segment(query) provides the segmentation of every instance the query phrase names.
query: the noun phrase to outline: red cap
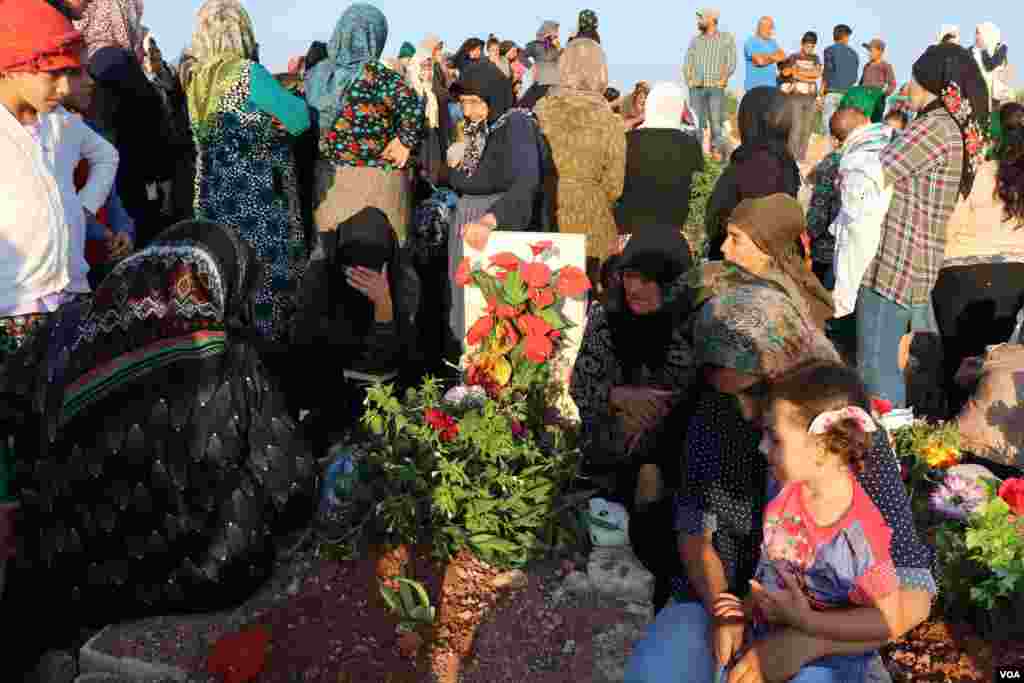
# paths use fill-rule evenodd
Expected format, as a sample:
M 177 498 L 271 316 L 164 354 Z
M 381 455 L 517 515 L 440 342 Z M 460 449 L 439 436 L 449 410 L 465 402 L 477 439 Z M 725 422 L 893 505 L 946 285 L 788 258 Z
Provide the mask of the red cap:
M 82 34 L 76 30 L 67 18 L 44 0 L 0 0 L 0 72 L 42 72 L 81 67 L 80 51 L 84 45 Z

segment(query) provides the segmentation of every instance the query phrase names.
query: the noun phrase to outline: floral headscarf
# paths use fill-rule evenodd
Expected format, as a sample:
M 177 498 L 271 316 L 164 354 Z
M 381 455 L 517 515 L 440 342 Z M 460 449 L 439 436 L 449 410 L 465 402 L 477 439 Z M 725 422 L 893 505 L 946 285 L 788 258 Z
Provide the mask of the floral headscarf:
M 342 102 L 352 84 L 360 78 L 367 64 L 380 60 L 388 35 L 388 23 L 384 14 L 375 6 L 365 3 L 355 3 L 344 12 L 338 22 L 328 46 L 328 57 L 309 72 L 306 78 L 306 95 L 308 103 L 319 112 L 319 125 L 322 133 L 332 129 L 342 107 Z
M 257 51 L 257 47 L 251 19 L 239 0 L 208 0 L 198 12 L 192 40 L 192 53 L 196 63 L 192 70 L 188 91 L 189 114 L 194 125 L 201 127 L 217 109 L 226 93 L 237 83 Z
M 88 57 L 91 58 L 95 52 L 104 47 L 119 47 L 127 50 L 136 55 L 141 63 L 143 59 L 142 43 L 143 39 L 142 19 L 143 7 L 141 0 L 94 0 L 86 8 L 82 18 L 74 24 L 84 35 Z
M 961 132 L 964 146 L 963 163 L 960 185 L 960 194 L 966 198 L 970 194 L 978 166 L 984 161 L 989 113 L 988 89 L 978 64 L 969 51 L 958 45 L 944 44 L 929 47 L 913 66 L 913 78 L 925 89 L 939 98 L 922 110 L 921 115 L 943 108 L 955 121 Z
M 691 282 L 715 283 L 710 289 L 693 290 L 700 308 L 695 315 L 693 335 L 698 364 L 727 368 L 771 381 L 779 378 L 804 365 L 817 362 L 839 362 L 840 358 L 833 345 L 800 305 L 776 282 L 760 278 L 735 265 L 718 262 L 694 269 L 689 276 Z
M 604 51 L 600 44 L 590 39 L 582 38 L 573 41 L 563 50 L 558 63 L 560 82 L 551 94 L 555 96 L 569 96 L 573 95 L 591 98 L 606 104 L 604 93 L 608 85 L 608 67 Z

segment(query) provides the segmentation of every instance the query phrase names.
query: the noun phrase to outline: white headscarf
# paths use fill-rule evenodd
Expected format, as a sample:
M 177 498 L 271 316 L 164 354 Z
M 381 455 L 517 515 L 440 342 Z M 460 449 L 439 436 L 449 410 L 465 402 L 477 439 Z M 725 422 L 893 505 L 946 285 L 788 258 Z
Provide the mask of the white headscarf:
M 406 68 L 406 80 L 409 85 L 421 98 L 425 98 L 425 115 L 430 128 L 438 128 L 438 102 L 432 86 L 433 70 L 433 47 L 420 47 L 409 62 Z M 421 66 L 425 61 L 431 65 L 430 74 L 430 81 L 422 79 Z
M 958 25 L 943 24 L 940 28 L 936 41 L 936 44 L 940 44 L 946 35 L 951 34 L 955 36 L 955 42 L 959 44 L 960 42 L 960 29 Z
M 654 86 L 648 96 L 645 111 L 645 119 L 640 128 L 655 128 L 680 129 L 682 124 L 682 116 L 685 106 L 686 99 L 682 90 L 678 85 L 668 82 L 661 82 Z
M 1001 42 L 1001 31 L 993 22 L 985 22 L 978 25 L 977 29 L 985 43 L 985 49 L 991 54 L 993 54 Z

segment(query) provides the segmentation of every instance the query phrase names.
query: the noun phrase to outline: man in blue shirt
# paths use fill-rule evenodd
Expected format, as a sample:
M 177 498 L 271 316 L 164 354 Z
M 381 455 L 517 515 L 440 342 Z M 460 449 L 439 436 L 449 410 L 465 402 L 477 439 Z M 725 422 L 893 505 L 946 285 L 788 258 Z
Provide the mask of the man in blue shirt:
M 786 59 L 786 55 L 775 40 L 774 20 L 766 16 L 760 19 L 757 26 L 757 32 L 747 40 L 744 46 L 744 53 L 746 64 L 746 77 L 744 88 L 748 91 L 756 87 L 763 86 L 777 87 L 777 64 Z
M 847 90 L 857 84 L 859 71 L 859 55 L 848 43 L 853 30 L 847 25 L 841 24 L 835 27 L 833 32 L 834 44 L 824 50 L 824 68 L 822 80 L 823 103 L 822 101 L 823 122 L 827 131 L 832 116 L 838 108 L 841 101 Z

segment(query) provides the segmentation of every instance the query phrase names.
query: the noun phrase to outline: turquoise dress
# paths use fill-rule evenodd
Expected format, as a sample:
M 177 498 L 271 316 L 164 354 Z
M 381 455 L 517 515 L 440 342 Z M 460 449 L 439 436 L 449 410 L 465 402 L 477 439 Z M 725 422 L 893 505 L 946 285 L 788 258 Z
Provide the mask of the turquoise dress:
M 201 128 L 193 123 L 193 133 L 198 151 L 195 198 L 196 219 L 216 222 L 232 227 L 242 239 L 254 248 L 263 270 L 261 283 L 255 302 L 256 328 L 266 339 L 286 341 L 289 321 L 295 306 L 294 298 L 309 258 L 299 198 L 295 161 L 289 137 L 303 133 L 311 124 L 306 102 L 289 93 L 262 65 L 252 62 Z M 274 125 L 275 118 L 283 125 L 284 132 Z

